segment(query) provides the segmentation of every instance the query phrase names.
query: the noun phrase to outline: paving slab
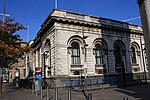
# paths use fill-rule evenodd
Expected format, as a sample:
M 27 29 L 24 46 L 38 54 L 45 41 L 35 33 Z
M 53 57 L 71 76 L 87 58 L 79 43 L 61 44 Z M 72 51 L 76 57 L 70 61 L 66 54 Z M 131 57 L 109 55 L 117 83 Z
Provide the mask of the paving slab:
M 150 84 L 141 84 L 143 85 L 127 86 L 129 87 L 119 88 L 110 88 L 97 90 L 87 91 L 81 92 L 83 91 L 77 92 L 79 91 L 71 91 L 71 95 L 72 99 L 70 100 L 87 100 L 86 98 L 88 93 L 91 93 L 92 95 L 92 100 L 123 100 L 123 98 L 128 98 L 128 100 L 150 100 L 150 93 L 149 95 L 150 89 Z M 9 85 L 5 85 L 4 90 L 2 95 L 0 95 L 0 100 L 47 100 L 46 93 L 48 92 L 45 90 L 43 90 L 42 94 L 43 94 L 41 99 L 40 91 L 36 97 L 36 94 L 32 94 L 32 91 L 29 89 L 20 89 L 16 88 L 13 86 Z M 58 100 L 68 100 L 68 90 L 64 89 L 58 89 Z M 55 89 L 49 89 L 49 100 L 55 100 Z

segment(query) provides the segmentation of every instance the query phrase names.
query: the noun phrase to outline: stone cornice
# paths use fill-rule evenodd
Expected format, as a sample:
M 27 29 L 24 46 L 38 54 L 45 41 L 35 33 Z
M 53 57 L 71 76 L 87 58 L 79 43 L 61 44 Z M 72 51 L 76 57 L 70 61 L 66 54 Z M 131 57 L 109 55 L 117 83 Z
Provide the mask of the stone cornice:
M 34 40 L 34 44 L 33 42 L 32 46 L 35 46 L 40 43 L 41 39 L 46 32 L 53 26 L 55 22 L 66 24 L 70 24 L 79 25 L 82 27 L 83 26 L 97 28 L 101 29 L 99 28 L 114 30 L 128 32 L 132 32 L 136 34 L 140 34 L 143 33 L 141 29 L 140 30 L 140 26 L 134 25 L 124 22 L 114 20 L 110 19 L 104 18 L 93 16 L 88 15 L 79 13 L 71 12 L 63 10 L 54 9 L 53 11 L 47 18 L 42 25 L 41 28 L 37 34 L 36 38 Z M 137 0 L 140 2 L 138 3 L 142 3 L 145 0 Z
M 56 16 L 51 18 L 55 19 L 55 21 L 65 23 L 71 23 L 77 25 L 77 24 L 80 25 L 87 26 L 100 27 L 102 25 L 99 23 L 95 23 L 87 21 L 79 20 L 67 18 L 59 17 Z
M 66 23 L 71 24 L 80 25 L 93 27 L 100 28 L 108 29 L 121 31 L 128 32 L 130 32 L 138 34 L 142 34 L 144 32 L 136 30 L 128 28 L 124 28 L 115 26 L 109 25 L 98 23 L 91 22 L 79 20 L 66 18 L 58 17 L 54 17 L 52 18 L 56 20 L 55 21 L 62 23 Z

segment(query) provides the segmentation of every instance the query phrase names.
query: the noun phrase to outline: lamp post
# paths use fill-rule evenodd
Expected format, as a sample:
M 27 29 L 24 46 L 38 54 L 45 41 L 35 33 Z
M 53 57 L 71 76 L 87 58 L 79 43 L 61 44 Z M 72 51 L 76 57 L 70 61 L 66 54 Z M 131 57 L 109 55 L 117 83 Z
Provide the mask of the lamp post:
M 11 16 L 8 14 L 4 14 L 0 13 L 0 16 L 3 16 L 3 23 L 5 19 L 5 16 L 9 16 L 7 17 Z
M 44 86 L 45 84 L 46 74 L 46 70 L 45 66 L 46 68 L 45 63 L 45 52 L 43 53 L 44 59 Z
M 4 0 L 4 11 L 3 22 L 5 20 L 6 8 L 6 0 Z
M 3 23 L 5 20 L 5 16 L 11 16 L 8 14 L 6 14 L 6 0 L 4 0 L 4 5 L 3 14 L 1 13 L 0 12 L 0 16 L 3 16 Z
M 55 9 L 57 9 L 58 5 L 58 0 L 55 0 Z

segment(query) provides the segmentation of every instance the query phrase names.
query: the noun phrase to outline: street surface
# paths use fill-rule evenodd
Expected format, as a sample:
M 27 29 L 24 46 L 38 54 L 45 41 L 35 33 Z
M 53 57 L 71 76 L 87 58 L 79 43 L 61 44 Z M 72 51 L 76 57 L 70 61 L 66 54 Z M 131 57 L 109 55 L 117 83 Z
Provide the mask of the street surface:
M 129 87 L 121 88 L 110 88 L 97 90 L 87 91 L 87 92 L 92 94 L 92 100 L 123 100 L 124 97 L 128 98 L 128 100 L 150 100 L 150 84 L 142 84 L 144 85 L 127 86 Z M 14 87 L 14 86 L 9 83 L 10 84 L 6 83 L 3 86 L 3 93 L 4 94 L 0 95 L 0 100 L 47 100 L 46 97 L 46 90 L 43 90 L 43 94 L 42 97 L 44 98 L 41 98 L 40 91 L 36 97 L 36 94 L 32 94 L 32 91 L 29 89 L 18 89 Z M 86 95 L 82 92 L 73 91 L 71 92 L 72 100 L 86 100 Z M 58 100 L 68 100 L 68 90 L 64 89 L 59 89 L 58 94 Z M 49 94 L 49 100 L 55 100 L 55 91 L 54 89 L 50 89 Z

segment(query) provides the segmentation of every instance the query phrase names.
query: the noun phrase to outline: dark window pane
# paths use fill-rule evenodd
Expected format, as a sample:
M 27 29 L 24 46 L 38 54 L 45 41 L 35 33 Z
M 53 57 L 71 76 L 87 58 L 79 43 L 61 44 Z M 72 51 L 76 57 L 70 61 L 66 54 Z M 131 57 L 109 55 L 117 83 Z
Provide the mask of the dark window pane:
M 119 45 L 116 45 L 115 48 L 115 63 L 117 64 L 121 64 L 122 60 L 121 55 L 121 50 Z
M 132 55 L 131 53 L 132 59 L 132 64 L 136 64 L 137 63 L 136 60 L 136 51 L 134 47 L 131 47 L 132 53 L 131 51 Z
M 96 44 L 95 46 L 96 50 L 95 48 L 95 54 L 96 64 L 103 64 L 103 50 L 101 46 L 99 45 L 101 44 Z
M 75 42 L 74 42 L 71 44 L 72 48 L 72 55 L 71 56 L 72 60 L 72 64 L 80 64 L 80 51 L 79 44 Z

